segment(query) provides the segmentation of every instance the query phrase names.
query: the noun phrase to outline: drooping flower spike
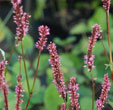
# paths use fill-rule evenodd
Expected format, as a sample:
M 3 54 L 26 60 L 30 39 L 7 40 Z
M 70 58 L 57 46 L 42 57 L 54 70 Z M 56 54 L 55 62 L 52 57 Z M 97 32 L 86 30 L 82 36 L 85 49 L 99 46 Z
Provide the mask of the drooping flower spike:
M 110 7 L 110 0 L 102 0 L 103 4 L 103 8 L 107 11 L 109 11 Z
M 48 47 L 49 52 L 50 56 L 49 62 L 52 68 L 54 80 L 52 81 L 55 83 L 59 93 L 61 97 L 65 100 L 66 100 L 66 90 L 65 92 L 66 88 L 64 83 L 64 79 L 63 74 L 61 70 L 60 58 L 57 53 L 56 46 L 55 44 L 51 42 Z
M 105 74 L 104 77 L 104 82 L 102 84 L 102 89 L 101 94 L 99 98 L 96 102 L 96 104 L 97 110 L 102 110 L 102 108 L 103 108 L 108 96 L 108 93 L 110 89 L 110 84 L 111 86 L 108 76 L 108 74 Z
M 90 36 L 89 40 L 88 53 L 89 54 L 84 56 L 85 61 L 83 62 L 85 63 L 84 67 L 88 67 L 88 72 L 92 72 L 91 71 L 94 67 L 95 69 L 94 62 L 95 55 L 92 54 L 93 50 L 93 49 L 95 46 L 94 45 L 99 37 L 99 39 L 102 39 L 101 32 L 102 32 L 101 28 L 98 24 L 94 24 L 96 25 L 92 26 L 93 29 L 91 37 Z
M 79 90 L 79 86 L 80 85 L 76 84 L 76 80 L 73 76 L 71 79 L 70 77 L 69 90 L 69 97 L 71 101 L 71 104 L 72 110 L 75 110 L 76 107 L 76 110 L 80 110 L 80 106 L 78 101 L 79 95 L 80 94 L 76 92 Z
M 24 7 L 20 6 L 21 2 L 21 0 L 11 0 L 11 2 L 13 6 L 14 10 L 13 13 L 15 14 L 14 19 L 15 24 L 17 25 L 16 32 L 17 35 L 16 40 L 16 46 L 18 46 L 19 42 L 23 40 L 24 38 L 24 37 L 28 31 L 29 25 L 29 21 L 28 20 L 31 16 L 28 14 L 24 12 L 23 13 L 23 8 Z
M 43 26 L 43 25 L 38 28 L 38 29 L 40 37 L 38 41 L 36 42 L 35 47 L 39 49 L 41 52 L 45 46 L 46 46 L 47 38 L 46 36 L 50 34 L 50 30 L 47 26 Z

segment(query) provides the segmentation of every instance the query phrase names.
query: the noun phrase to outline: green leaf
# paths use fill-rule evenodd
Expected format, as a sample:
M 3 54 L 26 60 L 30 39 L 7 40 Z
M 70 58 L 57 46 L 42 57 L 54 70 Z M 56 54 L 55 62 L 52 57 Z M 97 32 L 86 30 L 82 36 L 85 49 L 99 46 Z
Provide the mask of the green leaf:
M 50 68 L 49 67 L 46 71 L 47 79 L 47 83 L 50 84 L 51 84 L 51 83 L 53 80 L 52 69 Z
M 48 58 L 49 60 L 49 55 L 47 54 L 41 54 L 39 65 L 39 73 L 37 74 L 42 75 L 43 74 L 45 70 L 49 65 Z M 33 64 L 34 68 L 36 69 L 38 58 L 36 58 Z
M 27 34 L 27 35 L 24 36 L 24 40 L 22 42 L 23 44 L 24 52 L 30 55 L 33 51 L 34 44 L 33 40 L 31 36 Z M 20 42 L 18 47 L 16 48 L 19 53 L 22 53 L 21 44 L 21 42 Z
M 13 110 L 15 107 L 16 102 L 16 98 L 15 94 L 16 96 L 15 92 L 11 91 L 9 91 L 8 98 L 9 102 L 8 100 L 9 105 L 9 109 Z
M 80 96 L 81 98 L 86 97 L 90 97 L 88 98 L 92 97 L 92 90 L 91 89 L 86 87 L 87 86 L 79 86 L 79 90 L 78 93 L 80 93 Z
M 46 110 L 59 110 L 59 108 L 61 105 L 63 101 L 63 99 L 59 97 L 59 94 L 57 90 L 55 85 L 53 84 L 52 84 L 46 89 L 45 96 L 45 100 L 44 101 Z
M 80 99 L 80 104 L 81 110 L 91 110 L 92 108 L 92 99 L 88 97 L 85 97 Z M 96 108 L 94 109 L 96 110 Z
M 76 25 L 71 28 L 70 33 L 71 34 L 82 34 L 87 32 L 88 31 L 87 26 L 85 23 L 80 23 Z
M 106 13 L 104 9 L 105 8 L 98 7 L 100 8 L 96 8 L 96 10 L 94 14 L 88 21 L 89 27 L 90 29 L 88 30 L 91 30 L 91 26 L 95 25 L 93 24 L 97 24 L 101 25 L 102 29 L 102 30 L 106 30 L 107 29 L 106 26 Z M 110 23 L 110 27 L 112 27 L 113 25 L 112 19 L 113 19 L 110 13 L 109 17 Z
M 43 10 L 46 6 L 46 0 L 36 0 L 36 9 L 34 14 L 34 18 L 37 19 L 38 19 L 43 16 Z
M 35 85 L 33 93 L 35 96 L 38 92 L 39 94 L 40 86 L 40 81 L 41 80 L 37 79 L 36 78 Z M 23 87 L 25 91 L 25 93 L 28 93 L 28 90 L 26 80 L 24 80 L 23 83 Z M 33 85 L 34 78 L 30 77 L 32 78 L 29 78 L 29 83 L 31 89 L 32 87 L 32 83 Z
M 113 102 L 111 101 L 107 102 L 111 105 L 112 108 L 113 106 Z
M 58 45 L 64 47 L 65 47 L 70 44 L 76 40 L 76 37 L 74 36 L 69 36 L 67 39 L 63 40 L 58 37 L 54 38 L 54 42 Z
M 35 104 L 39 104 L 43 103 L 45 95 L 45 92 L 46 88 L 42 87 L 41 87 L 38 93 L 34 95 L 34 93 L 31 99 L 31 103 Z
M 17 78 L 16 77 L 19 73 L 19 63 L 17 61 L 12 68 L 12 70 L 14 74 L 13 76 L 12 74 L 12 79 L 11 83 L 15 84 L 16 86 Z M 23 80 L 27 79 L 26 78 L 25 75 L 24 64 L 22 60 L 21 62 L 21 72 Z M 30 65 L 28 61 L 26 59 L 26 64 L 27 70 L 29 70 L 29 65 Z M 31 71 L 28 71 L 28 76 L 29 78 L 31 75 Z

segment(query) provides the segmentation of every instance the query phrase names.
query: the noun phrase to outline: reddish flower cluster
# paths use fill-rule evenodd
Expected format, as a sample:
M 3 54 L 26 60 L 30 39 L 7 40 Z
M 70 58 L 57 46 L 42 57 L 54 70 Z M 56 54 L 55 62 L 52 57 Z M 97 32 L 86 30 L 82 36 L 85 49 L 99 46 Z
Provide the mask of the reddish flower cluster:
M 4 79 L 5 79 L 4 72 L 6 67 L 5 66 L 7 65 L 7 61 L 4 60 L 0 62 L 0 89 L 3 93 L 4 99 L 4 108 L 5 110 L 9 110 L 8 107 L 8 101 L 7 97 L 8 93 L 8 86 Z
M 60 58 L 57 53 L 56 46 L 55 44 L 51 42 L 48 47 L 49 52 L 50 56 L 50 57 L 49 61 L 52 68 L 54 80 L 53 82 L 55 83 L 59 93 L 60 93 L 60 96 L 64 99 L 66 99 L 66 93 L 65 89 L 66 89 L 64 82 L 63 74 L 60 68 Z
M 71 79 L 70 77 L 69 90 L 69 94 L 71 101 L 72 110 L 75 110 L 76 107 L 76 110 L 80 110 L 80 108 L 78 100 L 79 94 L 77 92 L 79 88 L 78 86 L 80 85 L 76 84 L 75 85 L 76 81 L 74 77 L 72 77 Z
M 20 104 L 24 103 L 22 102 L 24 101 L 20 98 L 23 97 L 22 93 L 24 93 L 24 90 L 22 90 L 22 83 L 21 82 L 22 78 L 19 74 L 17 77 L 17 81 L 18 85 L 17 85 L 15 90 L 16 92 L 16 99 L 17 99 L 15 108 L 16 110 L 20 110 Z
M 16 37 L 17 43 L 16 41 L 16 46 L 18 46 L 20 40 L 21 41 L 22 41 L 25 34 L 28 32 L 29 24 L 28 18 L 32 17 L 28 14 L 23 12 L 23 7 L 21 6 L 19 6 L 21 2 L 21 0 L 11 0 L 11 2 L 13 6 L 14 10 L 13 13 L 15 14 L 14 19 L 14 21 L 17 26 L 16 30 L 17 32 L 17 36 L 19 37 Z
M 110 82 L 108 76 L 108 74 L 105 74 L 104 77 L 104 81 L 102 85 L 102 90 L 101 94 L 99 98 L 96 102 L 96 104 L 97 110 L 101 110 L 104 106 L 105 101 L 106 102 L 109 90 L 110 90 Z
M 47 41 L 47 37 L 45 37 L 51 33 L 49 31 L 51 30 L 46 26 L 42 26 L 44 25 L 40 26 L 38 29 L 39 33 L 40 36 L 39 41 L 37 41 L 35 45 L 37 49 L 38 48 L 41 52 L 45 46 Z
M 3 81 L 5 77 L 4 74 L 5 66 L 7 65 L 7 61 L 4 61 L 4 60 L 0 62 L 0 90 L 2 90 L 3 82 L 5 81 Z
M 110 0 L 102 0 L 103 4 L 103 9 L 104 7 L 106 11 L 109 11 L 110 7 Z
M 83 63 L 85 63 L 84 67 L 88 67 L 88 71 L 91 72 L 92 69 L 95 68 L 94 64 L 94 60 L 95 56 L 92 54 L 94 46 L 94 45 L 99 37 L 99 39 L 103 39 L 102 38 L 101 34 L 102 30 L 99 30 L 102 28 L 97 24 L 96 24 L 92 27 L 93 29 L 92 34 L 90 38 L 89 39 L 88 53 L 89 54 L 84 56 L 85 62 Z
M 61 110 L 66 110 L 66 106 L 64 102 L 61 107 Z

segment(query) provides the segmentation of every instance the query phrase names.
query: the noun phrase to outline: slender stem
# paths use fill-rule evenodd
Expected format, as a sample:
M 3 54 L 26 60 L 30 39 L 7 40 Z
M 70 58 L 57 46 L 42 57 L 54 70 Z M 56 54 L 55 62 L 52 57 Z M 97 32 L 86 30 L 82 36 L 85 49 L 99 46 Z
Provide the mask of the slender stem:
M 94 110 L 94 106 L 95 94 L 95 84 L 92 73 L 90 71 L 90 74 L 92 82 L 92 87 L 93 85 L 92 90 L 92 110 Z
M 26 106 L 25 110 L 28 110 L 28 105 L 29 107 L 30 100 L 32 96 L 32 94 L 31 92 Z
M 21 77 L 21 59 L 19 62 L 19 74 Z
M 40 59 L 41 51 L 39 51 L 38 59 L 36 71 L 33 84 L 31 92 L 33 92 L 35 84 L 36 79 L 37 77 L 39 64 Z
M 31 99 L 32 94 L 34 89 L 37 76 L 38 72 L 39 63 L 40 59 L 41 51 L 39 51 L 38 59 L 37 64 L 36 72 L 34 78 L 33 84 L 32 87 L 28 101 L 26 106 L 26 110 L 27 110 Z
M 104 52 L 108 60 L 109 63 L 109 57 L 104 44 L 102 40 L 101 39 L 101 43 L 104 49 Z
M 8 60 L 8 63 L 6 67 L 5 71 L 4 75 L 5 73 L 5 77 L 6 77 L 7 71 L 11 58 L 14 51 L 14 47 L 15 48 L 14 46 L 11 51 L 10 56 Z
M 22 40 L 21 43 L 22 54 L 24 65 L 25 74 L 26 78 L 27 84 L 29 94 L 30 96 L 30 89 L 28 76 L 26 65 L 24 54 L 24 50 Z
M 106 11 L 106 18 L 107 22 L 106 20 L 107 24 L 107 28 L 108 34 L 108 39 L 109 51 L 110 63 L 111 65 L 112 63 L 112 56 L 111 45 L 110 36 L 110 32 L 109 19 L 109 11 L 110 10 Z

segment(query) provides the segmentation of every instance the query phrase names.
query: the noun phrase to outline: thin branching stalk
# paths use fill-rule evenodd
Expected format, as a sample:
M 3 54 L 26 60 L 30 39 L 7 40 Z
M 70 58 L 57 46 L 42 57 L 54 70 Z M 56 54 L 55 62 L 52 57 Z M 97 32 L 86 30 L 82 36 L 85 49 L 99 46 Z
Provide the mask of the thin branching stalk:
M 11 58 L 13 54 L 14 50 L 15 47 L 13 47 L 11 51 L 10 56 L 8 60 L 8 63 L 6 67 L 5 71 L 4 75 L 5 73 L 5 77 L 6 77 L 7 71 Z
M 104 49 L 104 52 L 107 58 L 107 59 L 109 63 L 109 57 L 104 44 L 102 40 L 101 39 L 101 43 Z
M 108 36 L 108 40 L 109 50 L 109 54 L 110 64 L 112 64 L 112 57 L 111 44 L 110 36 L 110 32 L 109 19 L 109 11 L 110 10 L 106 11 L 106 18 L 107 26 Z M 113 70 L 112 69 L 112 71 L 113 71 Z
M 25 75 L 26 77 L 27 86 L 29 94 L 30 96 L 30 90 L 29 81 L 28 74 L 27 70 L 26 65 L 24 54 L 24 50 L 22 40 L 21 42 L 21 46 L 22 52 L 22 56 L 24 64 Z
M 36 72 L 34 78 L 33 84 L 32 87 L 28 101 L 26 106 L 26 110 L 27 110 L 31 99 L 32 95 L 35 85 L 36 80 L 38 73 L 39 61 L 40 61 L 41 51 L 39 51 L 38 59 L 37 64 Z

